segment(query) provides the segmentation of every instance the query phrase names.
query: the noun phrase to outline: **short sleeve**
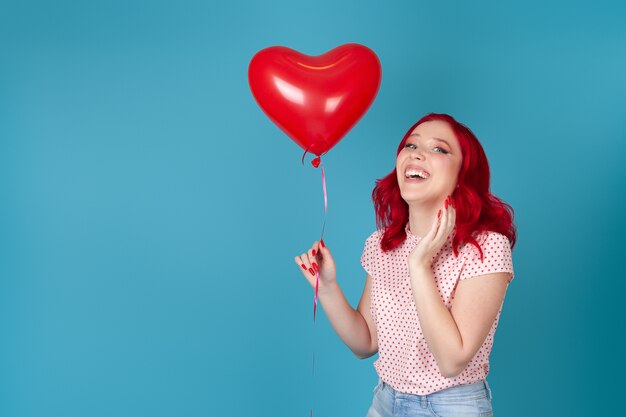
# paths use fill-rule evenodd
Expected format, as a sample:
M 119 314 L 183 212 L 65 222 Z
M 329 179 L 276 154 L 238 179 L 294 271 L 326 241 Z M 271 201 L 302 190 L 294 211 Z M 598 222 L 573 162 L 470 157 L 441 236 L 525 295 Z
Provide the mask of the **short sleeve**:
M 379 251 L 380 245 L 380 235 L 378 231 L 373 233 L 366 239 L 360 261 L 362 266 L 369 275 L 372 276 L 374 261 L 376 258 Z
M 513 280 L 514 274 L 510 242 L 506 236 L 502 234 L 494 232 L 487 232 L 486 237 L 477 240 L 481 247 L 483 254 L 483 260 L 481 260 L 480 253 L 476 247 L 472 244 L 466 244 L 465 262 L 460 275 L 461 280 L 476 276 L 499 272 L 509 272 L 510 276 L 508 281 L 509 283 Z

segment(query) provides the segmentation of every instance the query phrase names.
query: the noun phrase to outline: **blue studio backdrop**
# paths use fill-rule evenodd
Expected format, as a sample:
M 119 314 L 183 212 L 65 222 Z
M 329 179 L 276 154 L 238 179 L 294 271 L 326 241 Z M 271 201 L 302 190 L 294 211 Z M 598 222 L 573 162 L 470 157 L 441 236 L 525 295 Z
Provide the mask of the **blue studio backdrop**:
M 608 415 L 619 409 L 624 388 L 624 268 L 617 262 L 624 249 L 626 116 L 626 9 L 620 1 L 247 1 L 153 1 L 66 2 L 0 0 L 0 416 L 13 417 L 308 416 L 311 406 L 318 417 L 365 416 L 377 381 L 372 358 L 359 361 L 335 335 L 322 310 L 312 324 L 312 290 L 292 260 L 320 236 L 324 213 L 320 171 L 300 162 L 302 152 L 257 107 L 247 84 L 247 66 L 256 51 L 279 44 L 315 56 L 347 42 L 368 45 L 380 57 L 384 79 L 370 111 L 324 159 L 330 203 L 325 238 L 338 263 L 338 279 L 351 305 L 357 305 L 366 276 L 359 263 L 364 240 L 376 227 L 370 195 L 375 181 L 393 169 L 396 146 L 407 128 L 427 112 L 449 113 L 476 132 L 490 160 L 493 193 L 513 205 L 519 237 L 513 255 L 516 278 L 508 289 L 491 359 L 490 382 L 496 416 Z

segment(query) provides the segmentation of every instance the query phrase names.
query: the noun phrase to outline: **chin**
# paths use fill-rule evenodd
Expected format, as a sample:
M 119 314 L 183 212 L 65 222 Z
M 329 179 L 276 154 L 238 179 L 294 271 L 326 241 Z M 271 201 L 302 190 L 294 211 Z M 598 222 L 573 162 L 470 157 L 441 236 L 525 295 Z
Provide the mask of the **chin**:
M 402 198 L 407 204 L 418 203 L 425 201 L 425 197 L 422 193 L 410 192 L 401 192 L 401 196 Z

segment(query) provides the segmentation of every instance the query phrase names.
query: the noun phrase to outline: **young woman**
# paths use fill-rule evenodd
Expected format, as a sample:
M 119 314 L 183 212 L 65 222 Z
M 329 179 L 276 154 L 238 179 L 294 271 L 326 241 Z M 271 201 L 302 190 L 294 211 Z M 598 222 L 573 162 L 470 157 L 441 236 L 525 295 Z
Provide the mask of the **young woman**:
M 315 286 L 316 270 L 320 273 L 318 292 L 320 302 L 336 333 L 358 358 L 367 358 L 378 352 L 379 358 L 373 363 L 380 379 L 367 417 L 432 416 L 492 416 L 491 392 L 486 380 L 489 370 L 489 358 L 506 290 L 514 275 L 511 254 L 516 238 L 512 208 L 490 193 L 490 172 L 484 150 L 472 132 L 449 115 L 429 114 L 412 126 L 404 136 L 397 150 L 396 168 L 388 175 L 377 181 L 373 194 L 378 229 L 367 238 L 361 260 L 367 274 L 362 296 L 356 311 L 348 304 L 336 280 L 336 267 L 330 250 L 322 242 L 314 242 L 310 250 L 294 259 L 311 285 Z

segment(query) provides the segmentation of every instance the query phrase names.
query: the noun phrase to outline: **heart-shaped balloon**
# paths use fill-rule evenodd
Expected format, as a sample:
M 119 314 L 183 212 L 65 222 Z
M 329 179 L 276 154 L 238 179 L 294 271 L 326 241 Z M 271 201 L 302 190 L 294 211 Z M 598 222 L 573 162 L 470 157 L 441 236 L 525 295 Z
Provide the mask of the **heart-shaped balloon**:
M 270 119 L 304 150 L 319 156 L 325 153 L 338 143 L 365 113 L 375 98 L 381 82 L 381 67 L 379 59 L 371 49 L 359 44 L 345 44 L 318 56 L 308 56 L 283 46 L 275 46 L 264 49 L 255 54 L 249 65 L 249 84 L 256 101 Z

